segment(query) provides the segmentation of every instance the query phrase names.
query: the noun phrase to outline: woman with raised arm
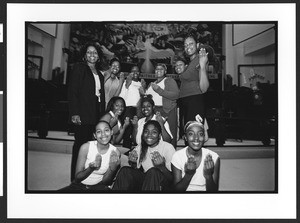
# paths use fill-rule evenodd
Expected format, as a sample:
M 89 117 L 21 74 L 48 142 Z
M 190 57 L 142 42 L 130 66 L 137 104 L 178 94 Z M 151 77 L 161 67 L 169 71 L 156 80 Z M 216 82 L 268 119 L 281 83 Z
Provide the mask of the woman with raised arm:
M 189 64 L 185 69 L 183 73 L 181 73 L 179 77 L 181 82 L 180 87 L 179 102 L 181 111 L 183 116 L 184 124 L 193 120 L 198 113 L 205 121 L 205 114 L 204 93 L 208 90 L 209 86 L 209 82 L 207 74 L 208 58 L 208 54 L 204 48 L 198 49 L 200 45 L 192 35 L 190 35 L 185 38 L 184 43 L 184 48 L 186 56 L 189 58 Z

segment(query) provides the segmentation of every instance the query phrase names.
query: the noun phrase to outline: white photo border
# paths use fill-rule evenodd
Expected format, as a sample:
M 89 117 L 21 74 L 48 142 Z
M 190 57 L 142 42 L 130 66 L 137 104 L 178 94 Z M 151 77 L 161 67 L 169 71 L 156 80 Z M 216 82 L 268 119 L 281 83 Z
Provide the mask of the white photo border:
M 296 4 L 288 3 L 246 4 L 107 4 L 9 4 L 7 6 L 7 218 L 81 218 L 126 219 L 130 218 L 145 219 L 149 218 L 158 219 L 204 219 L 235 219 L 239 218 L 260 219 L 277 219 L 296 218 L 296 87 L 296 41 Z M 73 22 L 78 21 L 222 21 L 226 22 L 239 21 L 278 21 L 278 109 L 279 113 L 278 152 L 278 194 L 188 194 L 153 194 L 149 195 L 145 194 L 25 194 L 25 122 L 24 118 L 25 108 L 25 49 L 25 21 Z

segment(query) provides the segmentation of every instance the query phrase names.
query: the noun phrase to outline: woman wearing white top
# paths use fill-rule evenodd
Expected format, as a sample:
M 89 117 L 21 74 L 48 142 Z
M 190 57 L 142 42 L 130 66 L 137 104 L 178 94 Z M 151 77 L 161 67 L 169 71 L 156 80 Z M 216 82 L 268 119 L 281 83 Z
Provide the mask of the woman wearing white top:
M 189 121 L 185 126 L 184 130 L 186 139 L 188 146 L 180 150 L 176 151 L 172 158 L 172 165 L 173 181 L 174 189 L 177 191 L 218 191 L 219 183 L 220 161 L 218 154 L 210 150 L 203 148 L 203 145 L 207 137 L 204 131 L 204 126 L 201 122 L 197 121 Z
M 179 95 L 179 89 L 177 84 L 175 80 L 170 77 L 166 77 L 167 72 L 167 68 L 165 64 L 158 63 L 155 69 L 155 73 L 156 81 L 151 83 L 148 88 L 145 92 L 145 94 L 149 94 L 153 96 L 153 100 L 155 104 L 156 108 L 167 121 L 170 127 L 171 132 L 173 137 L 171 143 L 176 149 L 177 143 L 177 133 L 178 127 L 177 122 L 177 104 L 176 100 L 178 99 Z
M 112 130 L 108 122 L 104 121 L 99 121 L 95 128 L 94 137 L 96 140 L 87 142 L 81 146 L 78 157 L 76 168 L 76 172 L 74 181 L 68 186 L 58 191 L 62 192 L 83 191 L 90 191 L 88 190 L 96 191 L 109 190 L 108 186 L 112 184 L 114 178 L 120 166 L 120 153 L 118 149 L 114 146 L 109 143 L 111 139 L 113 134 Z
M 135 140 L 135 143 L 139 145 L 141 142 L 141 137 L 144 125 L 147 121 L 152 120 L 157 120 L 161 126 L 162 130 L 162 139 L 167 142 L 171 142 L 171 140 L 173 137 L 171 132 L 170 131 L 169 125 L 159 112 L 155 112 L 155 104 L 153 100 L 151 95 L 146 95 L 141 98 L 140 104 L 141 106 L 141 111 L 144 117 L 138 120 L 137 116 L 134 117 L 132 121 L 133 127 L 133 140 Z
M 121 141 L 123 137 L 124 133 L 130 122 L 128 117 L 124 117 L 124 112 L 126 105 L 126 104 L 123 98 L 117 96 L 113 97 L 112 97 L 107 106 L 106 113 L 104 116 L 102 116 L 100 120 L 104 120 L 108 122 L 112 128 L 113 132 L 112 144 L 119 144 Z
M 125 112 L 125 116 L 130 118 L 131 120 L 136 114 L 137 116 L 137 109 L 138 103 L 140 99 L 140 89 L 145 82 L 143 78 L 140 82 L 139 80 L 139 76 L 140 74 L 139 69 L 137 65 L 134 65 L 131 69 L 131 71 L 127 77 L 125 82 L 123 84 L 121 92 L 119 96 L 123 98 L 125 100 L 126 106 Z M 132 145 L 132 135 L 133 127 L 130 123 L 126 130 L 123 137 L 123 147 L 125 147 L 131 149 Z
M 174 147 L 171 144 L 161 140 L 161 135 L 162 131 L 161 126 L 156 120 L 150 120 L 144 125 L 142 136 L 142 142 L 131 152 L 129 154 L 128 158 L 130 167 L 126 166 L 122 167 L 119 171 L 112 189 L 118 191 L 129 191 L 133 192 L 146 191 L 170 191 L 172 184 L 171 161 L 173 155 L 175 151 Z

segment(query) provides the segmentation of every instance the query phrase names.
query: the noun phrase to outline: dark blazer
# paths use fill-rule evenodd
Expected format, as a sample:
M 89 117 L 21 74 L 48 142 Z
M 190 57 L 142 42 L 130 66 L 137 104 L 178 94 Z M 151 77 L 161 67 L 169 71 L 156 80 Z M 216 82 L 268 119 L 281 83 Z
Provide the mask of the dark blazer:
M 79 63 L 74 65 L 70 78 L 68 90 L 69 110 L 70 118 L 74 115 L 79 115 L 81 120 L 82 124 L 90 124 L 95 125 L 96 123 L 105 112 L 105 108 L 104 77 L 98 69 L 98 75 L 100 79 L 101 86 L 100 95 L 101 101 L 102 102 L 98 103 L 98 99 L 95 93 L 95 80 L 92 72 L 89 67 L 86 63 Z

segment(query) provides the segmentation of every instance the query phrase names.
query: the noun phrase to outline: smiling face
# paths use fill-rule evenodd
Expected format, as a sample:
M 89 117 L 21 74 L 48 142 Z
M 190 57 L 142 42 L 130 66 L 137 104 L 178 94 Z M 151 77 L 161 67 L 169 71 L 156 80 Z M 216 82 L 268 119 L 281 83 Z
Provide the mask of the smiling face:
M 95 64 L 98 60 L 99 58 L 98 53 L 95 47 L 93 46 L 89 46 L 87 49 L 85 56 L 86 61 L 91 64 Z
M 184 44 L 184 48 L 186 54 L 188 54 L 186 55 L 190 57 L 195 55 L 197 51 L 197 45 L 195 40 L 193 39 L 195 38 L 189 37 L 185 39 Z
M 117 99 L 113 105 L 112 110 L 113 113 L 119 115 L 119 116 L 122 115 L 123 112 L 125 108 L 124 102 L 120 99 L 118 99 L 118 101 Z
M 120 69 L 120 63 L 118 61 L 114 61 L 114 63 L 113 61 L 110 67 L 110 70 L 112 74 L 117 75 L 119 73 Z
M 148 124 L 147 126 L 146 124 L 142 134 L 143 139 L 148 146 L 151 147 L 155 147 L 159 142 L 160 137 L 161 135 L 158 129 L 158 128 L 154 127 L 156 126 L 152 124 Z
M 204 128 L 198 124 L 191 124 L 186 130 L 185 137 L 187 141 L 188 145 L 191 149 L 195 151 L 199 151 L 202 147 L 205 141 L 205 137 Z
M 158 65 L 157 67 L 156 65 L 155 72 L 156 78 L 160 79 L 158 78 L 164 78 L 166 73 L 166 71 L 164 67 L 160 65 Z
M 110 127 L 108 123 L 104 122 L 99 122 L 96 126 L 94 136 L 98 143 L 102 145 L 107 145 L 110 141 L 112 137 L 113 133 L 113 132 Z
M 180 74 L 184 72 L 185 68 L 185 63 L 182 61 L 180 60 L 176 62 L 175 65 L 175 72 L 178 74 Z
M 142 112 L 142 113 L 145 117 L 149 117 L 153 115 L 154 111 L 154 106 L 148 101 L 144 101 L 142 104 L 141 108 Z
M 133 68 L 132 66 L 131 73 L 133 73 L 132 81 L 133 80 L 134 81 L 138 81 L 139 75 L 140 74 L 139 69 L 137 66 L 134 66 Z

